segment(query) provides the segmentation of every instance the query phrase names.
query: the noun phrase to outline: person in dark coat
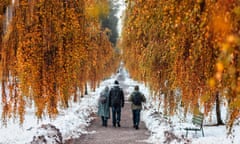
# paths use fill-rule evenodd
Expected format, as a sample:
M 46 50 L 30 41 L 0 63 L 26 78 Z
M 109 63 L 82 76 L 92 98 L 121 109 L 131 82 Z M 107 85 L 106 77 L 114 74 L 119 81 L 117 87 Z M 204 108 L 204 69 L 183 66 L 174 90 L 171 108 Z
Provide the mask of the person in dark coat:
M 107 126 L 107 122 L 110 117 L 109 99 L 109 88 L 107 85 L 102 92 L 101 91 L 100 96 L 98 102 L 98 116 L 100 116 L 102 120 L 102 126 L 108 127 Z
M 139 129 L 140 115 L 142 107 L 142 102 L 146 102 L 146 98 L 145 97 L 139 90 L 139 86 L 137 84 L 134 88 L 134 90 L 131 94 L 128 100 L 132 102 L 131 106 L 132 112 L 133 123 L 133 127 L 136 129 Z M 137 105 L 135 101 L 139 101 Z M 139 100 L 134 100 L 137 99 Z
M 109 105 L 112 109 L 112 122 L 114 127 L 116 127 L 116 123 L 117 124 L 119 128 L 120 126 L 121 114 L 121 108 L 125 107 L 124 106 L 124 95 L 123 91 L 119 86 L 119 82 L 116 80 L 115 79 L 114 85 L 111 89 L 109 95 L 109 99 L 110 103 Z

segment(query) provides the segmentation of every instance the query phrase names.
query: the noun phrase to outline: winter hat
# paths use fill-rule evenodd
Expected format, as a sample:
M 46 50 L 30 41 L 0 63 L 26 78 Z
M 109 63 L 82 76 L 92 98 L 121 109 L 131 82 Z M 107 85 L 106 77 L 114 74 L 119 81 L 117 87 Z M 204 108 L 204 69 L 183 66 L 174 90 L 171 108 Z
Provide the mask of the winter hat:
M 107 85 L 104 90 L 107 91 L 109 90 L 109 87 Z
M 114 84 L 118 85 L 120 83 L 116 80 L 115 79 Z
M 137 84 L 134 88 L 134 90 L 138 91 L 139 90 L 139 86 Z

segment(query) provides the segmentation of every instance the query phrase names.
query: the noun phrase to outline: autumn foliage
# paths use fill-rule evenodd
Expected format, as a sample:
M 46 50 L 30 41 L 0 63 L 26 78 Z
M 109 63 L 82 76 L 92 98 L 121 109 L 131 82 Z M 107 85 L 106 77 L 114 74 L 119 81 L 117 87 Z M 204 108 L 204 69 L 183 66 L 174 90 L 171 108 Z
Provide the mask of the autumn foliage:
M 240 3 L 236 0 L 153 0 L 149 1 L 139 0 L 127 0 L 128 7 L 126 12 L 122 43 L 123 54 L 124 62 L 131 75 L 135 78 L 146 83 L 157 97 L 163 101 L 165 108 L 165 114 L 169 115 L 173 115 L 175 110 L 180 102 L 185 112 L 192 111 L 199 105 L 204 106 L 205 115 L 212 109 L 215 102 L 215 93 L 220 91 L 222 99 L 226 99 L 228 103 L 229 113 L 227 121 L 231 131 L 233 123 L 240 114 L 240 52 L 239 48 L 240 44 L 239 33 Z M 174 97 L 172 91 L 179 88 L 181 92 L 181 98 Z M 159 96 L 164 93 L 164 98 Z
M 66 108 L 69 106 L 69 101 L 73 99 L 76 101 L 83 95 L 87 84 L 94 90 L 98 85 L 100 81 L 110 75 L 117 67 L 118 56 L 115 52 L 108 38 L 108 30 L 101 29 L 100 16 L 105 16 L 108 12 L 107 1 L 103 0 L 99 1 L 91 0 L 65 0 L 61 1 L 41 0 L 33 1 L 25 0 L 17 1 L 15 0 L 12 21 L 8 26 L 6 34 L 2 35 L 0 40 L 1 44 L 0 74 L 1 80 L 3 109 L 2 118 L 4 122 L 11 117 L 19 117 L 22 124 L 24 118 L 25 108 L 32 100 L 36 110 L 36 116 L 41 119 L 44 114 L 53 117 L 57 115 L 59 106 Z M 0 10 L 0 23 L 4 22 L 4 8 L 11 4 L 10 1 L 1 1 Z

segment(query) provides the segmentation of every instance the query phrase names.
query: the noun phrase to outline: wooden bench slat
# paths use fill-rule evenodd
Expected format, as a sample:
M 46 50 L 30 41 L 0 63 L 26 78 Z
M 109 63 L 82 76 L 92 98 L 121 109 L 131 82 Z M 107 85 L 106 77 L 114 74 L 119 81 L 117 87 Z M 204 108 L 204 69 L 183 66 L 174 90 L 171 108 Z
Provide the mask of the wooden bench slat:
M 198 128 L 186 128 L 183 130 L 188 130 L 199 131 L 202 129 Z

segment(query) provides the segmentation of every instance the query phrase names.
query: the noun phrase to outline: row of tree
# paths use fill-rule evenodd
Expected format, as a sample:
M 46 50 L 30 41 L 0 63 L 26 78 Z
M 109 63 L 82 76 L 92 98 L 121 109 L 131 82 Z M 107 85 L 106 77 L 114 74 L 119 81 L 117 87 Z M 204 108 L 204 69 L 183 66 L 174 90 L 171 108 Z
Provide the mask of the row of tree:
M 240 113 L 240 42 L 239 32 L 240 28 L 240 2 L 236 0 L 153 0 L 149 1 L 139 0 L 128 0 L 128 7 L 126 12 L 124 30 L 121 45 L 124 53 L 123 58 L 127 68 L 132 76 L 137 79 L 144 82 L 149 86 L 156 96 L 164 101 L 165 110 L 165 114 L 170 115 L 174 115 L 179 101 L 184 108 L 186 113 L 190 111 L 194 111 L 198 105 L 204 106 L 204 110 L 205 114 L 211 111 L 216 101 L 224 99 L 227 100 L 228 110 L 228 127 L 231 132 L 234 121 L 239 117 Z M 176 97 L 173 92 L 176 88 L 181 90 L 181 98 Z M 218 124 L 222 123 L 219 115 Z M 164 93 L 164 98 L 159 96 Z
M 110 75 L 118 66 L 118 56 L 109 40 L 109 30 L 101 28 L 101 23 L 100 19 L 108 14 L 108 0 L 68 0 L 56 1 L 42 0 L 32 1 L 26 0 L 16 1 L 6 0 L 0 3 L 0 24 L 4 22 L 5 14 L 5 10 L 9 5 L 13 5 L 13 16 L 11 22 L 7 27 L 7 32 L 1 35 L 0 44 L 0 72 L 3 110 L 2 117 L 4 123 L 10 117 L 19 117 L 22 124 L 26 105 L 33 101 L 36 109 L 36 116 L 39 118 L 46 114 L 53 118 L 58 112 L 59 105 L 65 108 L 69 106 L 69 101 L 73 98 L 76 102 L 79 96 L 84 94 L 87 84 L 94 90 L 98 85 L 100 81 Z M 0 32 L 3 33 L 3 28 L 1 27 Z

